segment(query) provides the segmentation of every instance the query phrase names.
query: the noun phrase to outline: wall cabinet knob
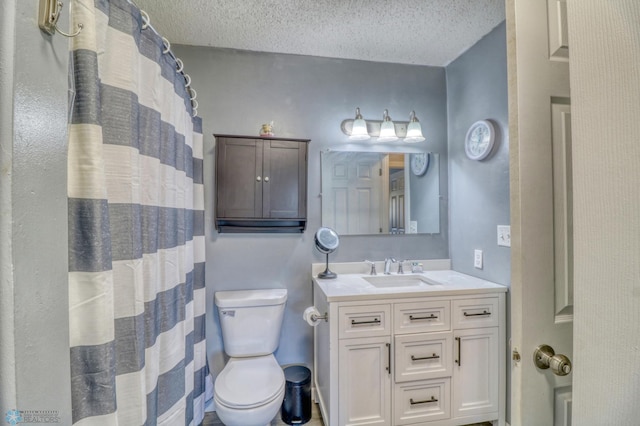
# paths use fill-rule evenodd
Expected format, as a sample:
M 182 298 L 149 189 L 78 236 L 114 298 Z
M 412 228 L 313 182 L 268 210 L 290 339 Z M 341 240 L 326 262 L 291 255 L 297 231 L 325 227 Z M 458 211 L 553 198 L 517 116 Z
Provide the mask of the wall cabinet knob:
M 269 177 L 265 177 L 264 180 L 265 182 L 269 182 Z
M 256 181 L 260 182 L 261 180 L 261 176 L 257 176 Z

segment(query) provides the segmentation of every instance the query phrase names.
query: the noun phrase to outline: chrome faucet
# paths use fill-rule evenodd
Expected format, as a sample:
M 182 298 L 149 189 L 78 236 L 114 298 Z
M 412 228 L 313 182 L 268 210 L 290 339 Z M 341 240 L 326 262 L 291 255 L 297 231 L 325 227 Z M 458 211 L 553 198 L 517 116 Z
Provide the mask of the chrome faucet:
M 396 259 L 392 258 L 387 258 L 385 259 L 384 268 L 384 274 L 389 275 L 390 275 L 390 267 L 391 263 L 397 263 Z
M 371 267 L 369 275 L 377 275 L 376 269 L 375 262 L 367 260 L 364 260 L 364 262 L 367 262 L 370 266 Z

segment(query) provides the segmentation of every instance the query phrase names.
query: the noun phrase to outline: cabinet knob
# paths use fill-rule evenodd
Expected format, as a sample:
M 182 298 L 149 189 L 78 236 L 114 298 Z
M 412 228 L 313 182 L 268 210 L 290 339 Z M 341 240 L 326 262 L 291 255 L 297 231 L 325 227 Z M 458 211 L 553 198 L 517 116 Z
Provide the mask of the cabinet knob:
M 257 176 L 256 181 L 260 182 L 261 180 L 261 176 Z
M 264 180 L 265 182 L 269 182 L 269 177 L 265 177 Z

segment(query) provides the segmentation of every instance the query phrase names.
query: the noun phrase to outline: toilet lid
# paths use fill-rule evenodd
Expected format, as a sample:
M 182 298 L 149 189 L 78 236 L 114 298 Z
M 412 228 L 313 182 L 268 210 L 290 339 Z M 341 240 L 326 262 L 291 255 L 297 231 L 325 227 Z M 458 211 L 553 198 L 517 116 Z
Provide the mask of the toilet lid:
M 275 398 L 282 392 L 285 383 L 283 371 L 273 356 L 267 356 L 244 358 L 231 358 L 221 373 L 217 376 L 215 384 L 215 395 L 220 402 L 229 407 L 250 408 L 268 403 Z

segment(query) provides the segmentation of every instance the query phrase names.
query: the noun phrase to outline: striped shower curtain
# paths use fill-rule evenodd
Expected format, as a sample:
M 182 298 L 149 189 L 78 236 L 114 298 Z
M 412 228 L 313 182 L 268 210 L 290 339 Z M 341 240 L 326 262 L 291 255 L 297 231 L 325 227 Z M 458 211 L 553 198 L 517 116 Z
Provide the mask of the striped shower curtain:
M 204 415 L 204 392 L 207 370 L 205 357 L 204 212 L 202 170 L 203 149 L 200 118 L 192 118 L 192 107 L 184 76 L 176 71 L 176 61 L 166 52 L 160 37 L 142 21 L 140 11 L 126 0 L 75 0 L 71 2 L 73 27 L 81 21 L 85 28 L 71 43 L 72 113 L 69 131 L 68 160 L 70 342 L 73 423 L 77 425 L 199 425 Z

